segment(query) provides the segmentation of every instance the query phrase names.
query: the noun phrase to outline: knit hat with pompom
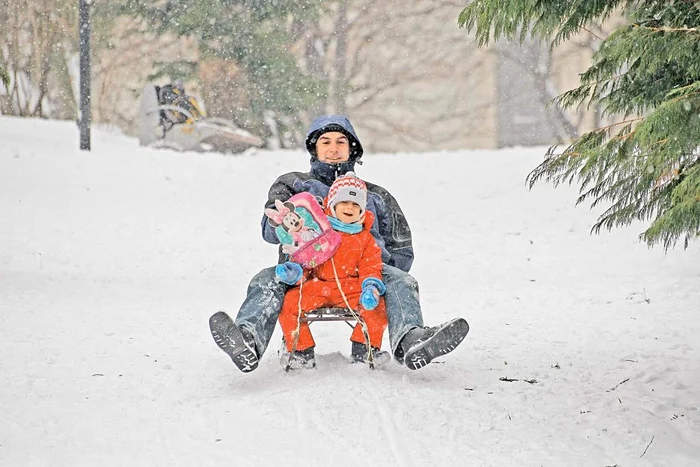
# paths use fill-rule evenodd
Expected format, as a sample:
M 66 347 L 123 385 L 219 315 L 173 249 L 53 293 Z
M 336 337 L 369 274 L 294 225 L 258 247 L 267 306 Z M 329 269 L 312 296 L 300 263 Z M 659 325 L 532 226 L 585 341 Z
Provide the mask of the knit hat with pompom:
M 353 202 L 359 205 L 361 209 L 361 213 L 365 212 L 367 200 L 367 188 L 364 181 L 356 177 L 355 172 L 347 172 L 346 174 L 336 179 L 330 188 L 328 195 L 328 205 L 332 212 L 335 212 L 335 205 L 340 202 L 347 201 Z

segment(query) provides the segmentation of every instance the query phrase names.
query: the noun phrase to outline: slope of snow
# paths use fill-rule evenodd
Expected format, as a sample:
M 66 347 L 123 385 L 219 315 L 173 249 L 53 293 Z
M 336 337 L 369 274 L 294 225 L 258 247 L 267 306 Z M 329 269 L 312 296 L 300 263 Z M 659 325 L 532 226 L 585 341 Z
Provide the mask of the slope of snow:
M 259 238 L 259 221 L 269 185 L 282 172 L 307 169 L 308 156 L 299 151 L 260 152 L 237 157 L 143 149 L 131 138 L 95 131 L 92 152 L 80 152 L 75 124 L 0 117 L 0 454 L 0 466 L 186 466 L 199 465 L 556 466 L 700 466 L 700 277 L 698 244 L 665 253 L 637 242 L 640 225 L 594 236 L 588 234 L 597 212 L 574 206 L 576 188 L 540 186 L 528 192 L 523 178 L 542 159 L 542 147 L 444 153 L 367 155 L 357 174 L 390 190 L 400 202 L 412 226 L 417 257 L 412 272 L 419 282 L 426 324 L 433 325 L 459 315 L 470 321 L 471 333 L 458 349 L 418 372 L 393 363 L 376 372 L 348 363 L 350 329 L 342 323 L 315 323 L 319 367 L 315 371 L 283 373 L 276 360 L 279 330 L 256 372 L 242 375 L 215 345 L 206 326 L 209 315 L 222 308 L 234 317 L 252 275 L 276 261 L 276 248 Z

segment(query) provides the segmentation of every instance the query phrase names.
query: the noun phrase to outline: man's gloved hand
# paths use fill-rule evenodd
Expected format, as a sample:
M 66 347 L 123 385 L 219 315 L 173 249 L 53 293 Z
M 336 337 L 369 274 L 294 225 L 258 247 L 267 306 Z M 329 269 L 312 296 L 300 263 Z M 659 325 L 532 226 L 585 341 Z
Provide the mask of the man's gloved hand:
M 383 282 L 376 278 L 371 277 L 366 279 L 362 283 L 362 292 L 360 298 L 360 305 L 366 310 L 373 310 L 379 305 L 379 297 L 385 293 L 386 288 Z
M 284 283 L 288 285 L 293 285 L 297 283 L 302 277 L 303 273 L 302 267 L 297 263 L 288 261 L 282 264 L 278 264 L 275 268 L 275 272 L 277 280 Z

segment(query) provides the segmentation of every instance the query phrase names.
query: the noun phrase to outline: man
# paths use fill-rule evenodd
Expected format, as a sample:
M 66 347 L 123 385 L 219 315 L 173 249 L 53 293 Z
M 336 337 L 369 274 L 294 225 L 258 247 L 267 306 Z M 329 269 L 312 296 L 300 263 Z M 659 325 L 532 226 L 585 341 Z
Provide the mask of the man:
M 468 333 L 469 327 L 464 318 L 455 318 L 436 327 L 424 327 L 419 299 L 417 282 L 408 273 L 413 260 L 412 238 L 409 226 L 397 202 L 389 192 L 380 186 L 368 182 L 367 209 L 376 216 L 371 231 L 382 251 L 383 268 L 382 273 L 386 289 L 385 295 L 390 345 L 394 358 L 413 370 L 422 368 L 436 358 L 454 350 Z M 275 266 L 261 271 L 250 282 L 247 294 L 235 321 L 223 312 L 216 313 L 210 319 L 210 328 L 215 341 L 241 371 L 250 372 L 256 368 L 272 337 L 287 287 L 275 279 Z M 363 148 L 351 123 L 346 117 L 338 115 L 325 115 L 314 120 L 307 135 L 306 146 L 311 156 L 309 173 L 293 172 L 279 176 L 270 189 L 266 208 L 273 208 L 275 200 L 285 201 L 298 192 L 308 192 L 320 199 L 326 198 L 330 186 L 337 177 L 354 170 L 363 155 Z M 262 238 L 271 243 L 281 243 L 264 215 L 262 221 Z M 280 249 L 280 262 L 286 260 Z

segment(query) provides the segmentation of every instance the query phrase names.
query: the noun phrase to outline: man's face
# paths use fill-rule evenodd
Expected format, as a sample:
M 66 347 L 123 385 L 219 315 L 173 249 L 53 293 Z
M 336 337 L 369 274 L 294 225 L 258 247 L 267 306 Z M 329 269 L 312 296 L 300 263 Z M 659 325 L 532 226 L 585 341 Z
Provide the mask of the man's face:
M 350 156 L 350 151 L 349 140 L 343 133 L 337 132 L 327 132 L 320 136 L 316 143 L 316 153 L 318 158 L 321 162 L 334 164 L 348 161 Z
M 361 213 L 361 209 L 359 205 L 351 201 L 344 201 L 338 202 L 335 206 L 335 214 L 337 219 L 343 222 L 348 224 L 356 222 L 360 217 Z

